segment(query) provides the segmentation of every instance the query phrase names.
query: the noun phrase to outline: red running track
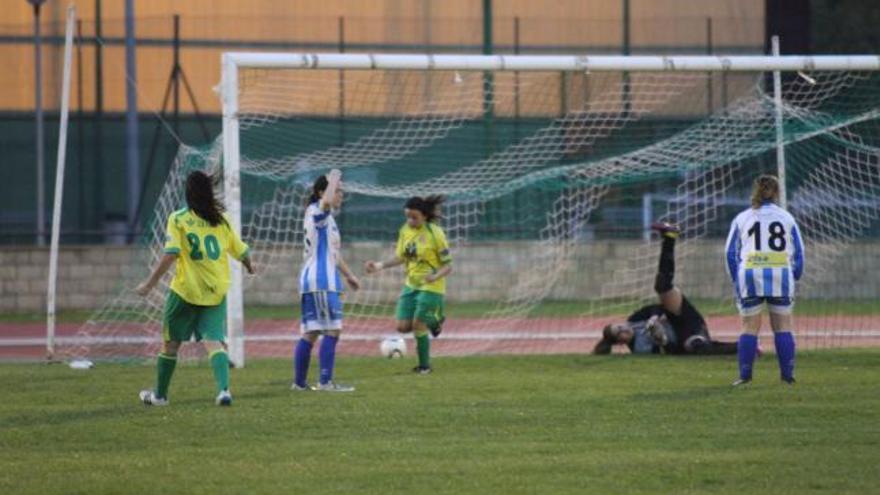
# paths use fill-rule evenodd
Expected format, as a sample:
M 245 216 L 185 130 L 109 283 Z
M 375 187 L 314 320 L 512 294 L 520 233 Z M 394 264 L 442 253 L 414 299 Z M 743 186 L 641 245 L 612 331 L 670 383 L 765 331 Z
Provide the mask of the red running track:
M 596 341 L 604 325 L 621 318 L 609 317 L 580 317 L 576 318 L 503 319 L 457 319 L 446 323 L 443 335 L 432 343 L 432 352 L 438 355 L 589 353 Z M 85 353 L 84 342 L 91 344 L 87 353 L 92 358 L 120 356 L 152 356 L 159 350 L 159 326 L 128 323 L 118 324 L 113 336 L 101 335 L 96 331 L 91 331 L 91 337 L 79 332 L 81 324 L 67 324 L 57 325 L 57 353 L 61 358 Z M 820 317 L 796 317 L 796 334 L 801 348 L 880 346 L 880 317 L 851 316 L 845 317 L 824 316 Z M 246 323 L 246 356 L 251 357 L 289 357 L 299 334 L 297 322 L 287 320 L 251 320 Z M 45 358 L 45 325 L 37 323 L 0 323 L 0 360 L 32 360 Z M 339 353 L 350 355 L 378 355 L 378 342 L 385 336 L 395 335 L 393 319 L 361 319 L 349 321 L 340 343 Z M 739 332 L 739 318 L 735 316 L 706 318 L 714 339 L 735 341 Z M 768 330 L 761 338 L 765 349 L 772 348 L 772 337 Z M 197 346 L 189 346 L 188 355 L 199 355 Z

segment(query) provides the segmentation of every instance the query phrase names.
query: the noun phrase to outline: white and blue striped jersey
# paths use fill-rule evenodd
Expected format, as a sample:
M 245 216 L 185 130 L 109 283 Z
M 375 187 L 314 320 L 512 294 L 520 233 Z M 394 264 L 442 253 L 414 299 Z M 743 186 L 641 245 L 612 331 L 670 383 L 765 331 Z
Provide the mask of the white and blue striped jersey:
M 756 297 L 775 297 L 779 298 L 794 297 L 795 282 L 801 278 L 804 268 L 804 251 L 801 234 L 794 217 L 785 210 L 772 202 L 766 202 L 758 208 L 750 208 L 738 214 L 732 222 L 726 245 L 726 263 L 728 272 L 733 282 L 737 295 L 741 299 Z
M 331 213 L 320 208 L 319 204 L 315 201 L 306 208 L 303 224 L 304 230 L 304 254 L 300 277 L 300 294 L 323 291 L 332 292 L 343 292 L 343 287 L 337 264 L 341 242 L 339 230 Z

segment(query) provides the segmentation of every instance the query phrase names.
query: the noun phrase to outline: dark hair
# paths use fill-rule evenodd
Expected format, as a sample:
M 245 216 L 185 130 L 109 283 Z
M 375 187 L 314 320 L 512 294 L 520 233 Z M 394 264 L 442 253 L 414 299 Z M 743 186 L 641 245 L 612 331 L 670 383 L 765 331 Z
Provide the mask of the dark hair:
M 754 181 L 751 201 L 752 207 L 756 209 L 760 207 L 764 201 L 769 201 L 778 202 L 779 198 L 780 190 L 778 179 L 772 175 L 761 175 Z
M 188 208 L 201 218 L 205 220 L 213 227 L 225 222 L 223 215 L 224 207 L 215 197 L 213 188 L 214 178 L 203 171 L 194 171 L 187 176 L 185 197 Z
M 599 355 L 610 354 L 613 346 L 617 340 L 611 323 L 603 328 L 603 334 L 601 340 L 594 346 L 593 353 Z
M 442 195 L 430 195 L 423 198 L 418 196 L 409 198 L 405 204 L 405 208 L 417 210 L 423 214 L 428 222 L 432 222 L 440 218 L 441 218 L 439 207 L 447 199 Z
M 314 182 L 310 190 L 309 196 L 307 199 L 306 206 L 315 202 L 319 201 L 323 192 L 328 188 L 329 182 L 326 175 L 320 175 Z

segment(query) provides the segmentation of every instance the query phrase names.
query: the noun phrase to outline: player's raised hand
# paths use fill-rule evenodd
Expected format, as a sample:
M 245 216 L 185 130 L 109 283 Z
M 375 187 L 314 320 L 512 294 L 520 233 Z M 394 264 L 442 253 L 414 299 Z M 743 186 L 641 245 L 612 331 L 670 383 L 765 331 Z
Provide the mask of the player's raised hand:
M 332 169 L 327 176 L 328 182 L 331 181 L 335 180 L 337 181 L 341 180 L 342 174 L 341 170 L 337 169 Z
M 377 272 L 381 269 L 380 264 L 376 262 L 371 260 L 371 261 L 366 261 L 364 266 L 366 274 L 373 274 Z

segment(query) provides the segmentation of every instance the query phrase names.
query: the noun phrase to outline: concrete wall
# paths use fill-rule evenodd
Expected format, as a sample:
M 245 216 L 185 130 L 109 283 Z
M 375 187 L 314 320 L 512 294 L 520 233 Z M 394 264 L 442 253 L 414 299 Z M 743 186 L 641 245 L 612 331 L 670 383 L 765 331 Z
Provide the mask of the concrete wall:
M 455 250 L 455 273 L 450 277 L 449 301 L 499 300 L 508 294 L 521 294 L 541 285 L 555 270 L 561 274 L 549 293 L 549 299 L 587 300 L 624 295 L 634 287 L 650 294 L 658 245 L 645 246 L 637 241 L 601 241 L 578 245 L 558 263 L 547 260 L 545 246 L 529 242 L 482 243 Z M 130 247 L 100 246 L 65 246 L 59 256 L 58 308 L 62 309 L 95 309 L 125 287 L 133 287 L 146 272 L 142 261 L 135 261 L 139 251 Z M 803 285 L 802 297 L 817 297 L 871 299 L 878 297 L 877 275 L 880 271 L 880 242 L 862 242 L 845 248 L 825 249 L 815 246 L 812 253 L 808 250 L 808 284 Z M 0 312 L 40 311 L 44 308 L 48 266 L 48 250 L 34 247 L 0 248 Z M 277 250 L 256 246 L 253 251 L 262 274 L 247 281 L 246 300 L 248 304 L 275 305 L 294 304 L 301 253 L 289 249 Z M 678 284 L 690 294 L 699 297 L 722 298 L 731 296 L 724 272 L 721 241 L 690 243 L 678 250 Z M 395 270 L 373 280 L 357 300 L 375 302 L 393 300 L 400 288 L 401 274 Z M 392 247 L 377 243 L 357 243 L 347 247 L 346 257 L 358 273 L 364 260 L 388 258 Z M 526 276 L 517 275 L 517 270 L 526 270 Z
M 86 309 L 95 308 L 104 302 L 113 294 L 123 278 L 131 273 L 131 260 L 134 250 L 128 247 L 98 246 L 65 246 L 59 254 L 58 291 L 57 304 L 60 309 Z M 0 312 L 36 311 L 45 309 L 48 272 L 48 249 L 26 246 L 0 249 Z

